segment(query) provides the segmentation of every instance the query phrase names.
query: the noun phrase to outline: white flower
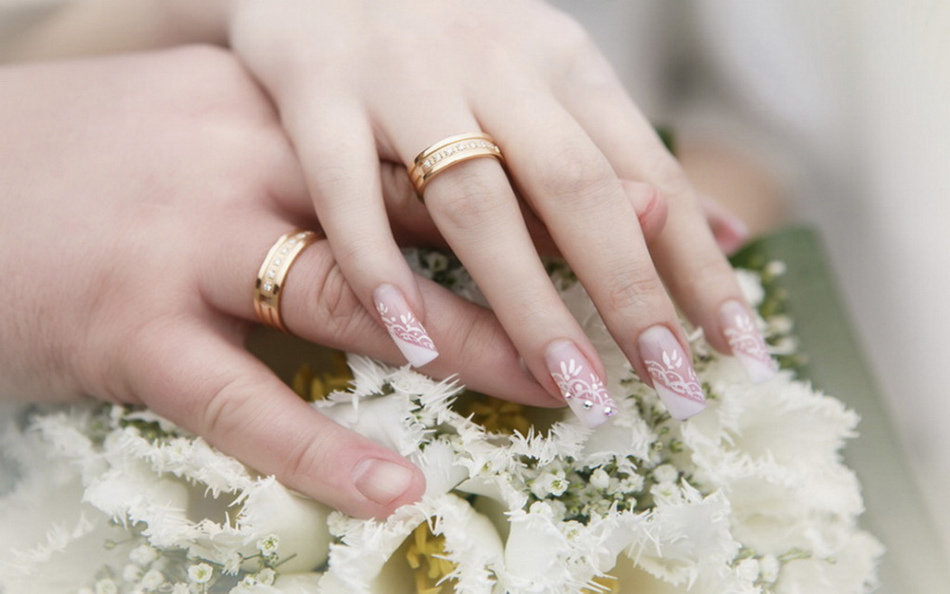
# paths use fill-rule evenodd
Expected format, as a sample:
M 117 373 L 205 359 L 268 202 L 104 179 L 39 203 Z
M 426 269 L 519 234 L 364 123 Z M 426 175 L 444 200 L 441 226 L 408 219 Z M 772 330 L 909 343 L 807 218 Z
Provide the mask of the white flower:
M 278 536 L 274 534 L 271 534 L 257 541 L 257 549 L 266 557 L 276 556 L 278 553 L 280 541 Z
M 213 576 L 213 568 L 209 565 L 205 563 L 191 565 L 188 569 L 188 575 L 189 579 L 192 583 L 201 584 L 208 583 Z
M 125 582 L 135 582 L 139 581 L 143 574 L 142 570 L 139 566 L 132 564 L 127 564 L 123 570 L 122 577 Z
M 96 582 L 95 587 L 95 594 L 119 594 L 119 589 L 115 582 L 111 579 L 105 578 L 107 579 L 102 579 Z
M 273 585 L 276 577 L 276 573 L 273 569 L 269 568 L 265 568 L 261 570 L 254 576 L 258 583 L 264 585 L 268 586 Z
M 146 544 L 144 544 L 134 548 L 129 554 L 129 559 L 139 565 L 144 567 L 149 565 L 159 557 L 158 551 L 152 547 Z
M 778 560 L 774 555 L 769 554 L 762 557 L 759 561 L 759 576 L 764 583 L 773 583 L 778 579 L 778 575 L 781 567 Z
M 157 590 L 165 581 L 164 575 L 158 569 L 151 569 L 141 578 L 141 585 L 145 590 L 152 591 Z
M 755 559 L 751 558 L 747 558 L 739 562 L 736 567 L 736 571 L 739 578 L 745 581 L 754 582 L 759 578 L 760 572 L 759 562 Z
M 609 475 L 601 468 L 599 468 L 591 474 L 590 481 L 591 486 L 596 487 L 594 488 L 605 490 L 610 486 L 611 480 Z
M 222 559 L 223 573 L 227 575 L 235 575 L 239 572 L 244 559 L 242 555 L 235 551 L 224 554 Z
M 773 276 L 780 276 L 784 275 L 787 271 L 787 266 L 784 262 L 780 261 L 772 261 L 765 267 L 765 274 Z
M 678 479 L 679 474 L 676 468 L 669 464 L 663 464 L 653 469 L 652 475 L 657 482 L 662 484 L 669 483 L 673 483 Z
M 569 483 L 563 470 L 556 470 L 552 471 L 542 471 L 531 483 L 531 492 L 540 499 L 543 499 L 550 496 L 557 497 L 561 495 L 567 490 Z

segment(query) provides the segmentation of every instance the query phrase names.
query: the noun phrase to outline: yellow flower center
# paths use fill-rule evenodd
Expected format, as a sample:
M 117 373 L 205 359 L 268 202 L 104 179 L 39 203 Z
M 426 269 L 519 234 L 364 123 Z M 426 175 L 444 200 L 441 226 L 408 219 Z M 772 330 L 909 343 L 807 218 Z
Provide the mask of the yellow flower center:
M 440 594 L 454 591 L 453 583 L 456 581 L 451 579 L 443 581 L 444 578 L 455 570 L 456 565 L 445 558 L 445 537 L 431 534 L 428 523 L 422 523 L 413 533 L 403 546 L 407 562 L 412 569 L 415 577 L 417 594 Z
M 325 399 L 331 392 L 345 390 L 349 388 L 354 378 L 347 364 L 345 355 L 339 351 L 332 351 L 331 356 L 334 369 L 315 375 L 308 364 L 303 364 L 294 376 L 292 383 L 292 389 L 304 399 L 310 402 Z
M 485 428 L 488 432 L 509 435 L 514 434 L 516 431 L 526 436 L 532 424 L 525 416 L 525 406 L 477 393 L 469 392 L 466 398 L 460 399 L 457 409 L 462 416 L 470 416 L 473 422 Z

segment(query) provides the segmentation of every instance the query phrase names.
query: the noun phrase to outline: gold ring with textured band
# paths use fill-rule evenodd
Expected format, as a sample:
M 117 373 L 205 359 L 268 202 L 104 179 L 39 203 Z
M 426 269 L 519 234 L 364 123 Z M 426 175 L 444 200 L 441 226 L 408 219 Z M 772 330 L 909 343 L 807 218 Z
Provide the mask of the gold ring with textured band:
M 295 230 L 281 236 L 270 249 L 260 267 L 255 284 L 254 297 L 254 308 L 260 322 L 285 332 L 290 333 L 283 322 L 280 311 L 280 304 L 286 277 L 297 256 L 308 246 L 324 237 L 322 234 L 308 230 Z
M 497 159 L 504 165 L 504 159 L 500 149 L 489 135 L 482 133 L 470 133 L 450 137 L 432 145 L 418 155 L 409 171 L 410 180 L 420 199 L 428 182 L 437 175 L 451 166 L 471 159 L 489 157 Z

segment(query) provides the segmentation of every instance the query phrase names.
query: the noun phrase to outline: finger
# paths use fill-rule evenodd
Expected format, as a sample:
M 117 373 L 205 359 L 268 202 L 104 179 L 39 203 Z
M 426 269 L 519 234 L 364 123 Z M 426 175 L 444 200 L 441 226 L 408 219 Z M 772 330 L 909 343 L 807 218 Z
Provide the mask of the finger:
M 517 402 L 541 406 L 560 405 L 523 368 L 516 349 L 493 314 L 426 279 L 415 277 L 426 304 L 443 314 L 434 319 L 430 329 L 433 336 L 444 344 L 442 356 L 427 367 L 427 374 L 440 378 L 456 375 L 463 384 L 475 390 Z M 292 264 L 285 279 L 280 306 L 281 316 L 287 328 L 296 335 L 316 343 L 398 364 L 403 362 L 401 352 L 372 315 L 367 312 L 337 265 L 328 242 L 319 240 L 299 254 Z M 207 254 L 198 277 L 199 291 L 211 309 L 250 321 L 257 321 L 253 303 L 255 279 L 262 261 L 276 238 L 289 230 L 287 223 L 275 217 L 255 216 L 249 221 L 236 222 L 230 227 L 247 230 L 222 239 L 212 253 L 205 244 L 194 252 Z
M 309 103 L 304 106 L 291 104 L 285 114 L 285 122 L 297 148 L 313 198 L 316 212 L 332 248 L 337 263 L 359 300 L 389 332 L 392 339 L 412 366 L 421 367 L 438 358 L 439 352 L 425 326 L 426 312 L 417 284 L 392 235 L 382 195 L 374 135 L 357 103 L 348 97 L 334 97 L 317 104 Z M 307 97 L 326 97 L 325 93 L 301 94 Z M 412 328 L 410 334 L 403 333 L 406 327 Z
M 522 78 L 508 81 L 516 95 L 532 99 L 509 106 L 490 94 L 478 97 L 479 117 L 505 148 L 510 170 L 523 196 L 541 218 L 597 306 L 610 332 L 639 375 L 654 386 L 673 416 L 682 420 L 704 409 L 705 401 L 690 361 L 690 349 L 672 303 L 654 267 L 638 219 L 622 183 L 605 157 L 572 117 L 545 90 Z
M 670 291 L 688 318 L 704 329 L 706 338 L 715 349 L 736 355 L 745 365 L 751 377 L 756 380 L 768 379 L 774 372 L 774 364 L 768 356 L 761 336 L 751 323 L 751 312 L 745 303 L 734 272 L 717 244 L 704 215 L 695 191 L 676 160 L 667 151 L 651 126 L 632 103 L 600 56 L 584 61 L 584 71 L 601 74 L 588 77 L 588 83 L 559 88 L 559 93 L 564 103 L 609 160 L 614 170 L 625 178 L 636 179 L 652 184 L 666 197 L 668 206 L 667 222 L 662 232 L 650 245 L 653 258 Z
M 398 507 L 418 500 L 424 492 L 425 480 L 420 470 L 393 451 L 345 429 L 322 415 L 299 398 L 269 370 L 237 345 L 233 337 L 202 325 L 177 324 L 167 327 L 137 343 L 131 387 L 150 408 L 264 474 L 274 475 L 282 483 L 345 513 L 361 517 L 387 517 Z

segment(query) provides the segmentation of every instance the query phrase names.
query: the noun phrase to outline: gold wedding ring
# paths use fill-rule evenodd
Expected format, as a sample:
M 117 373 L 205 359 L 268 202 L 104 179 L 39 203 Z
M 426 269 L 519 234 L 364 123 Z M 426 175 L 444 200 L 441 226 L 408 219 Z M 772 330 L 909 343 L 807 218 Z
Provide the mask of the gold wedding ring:
M 260 322 L 278 329 L 288 334 L 289 332 L 281 319 L 280 305 L 285 279 L 296 258 L 306 247 L 323 238 L 322 234 L 308 230 L 295 230 L 280 237 L 270 249 L 262 263 L 256 279 L 254 295 L 254 308 Z
M 430 146 L 418 155 L 409 171 L 410 180 L 418 196 L 422 198 L 425 187 L 430 180 L 443 171 L 454 165 L 471 159 L 489 157 L 497 159 L 504 165 L 504 159 L 500 149 L 489 135 L 482 133 L 470 133 L 450 137 Z

